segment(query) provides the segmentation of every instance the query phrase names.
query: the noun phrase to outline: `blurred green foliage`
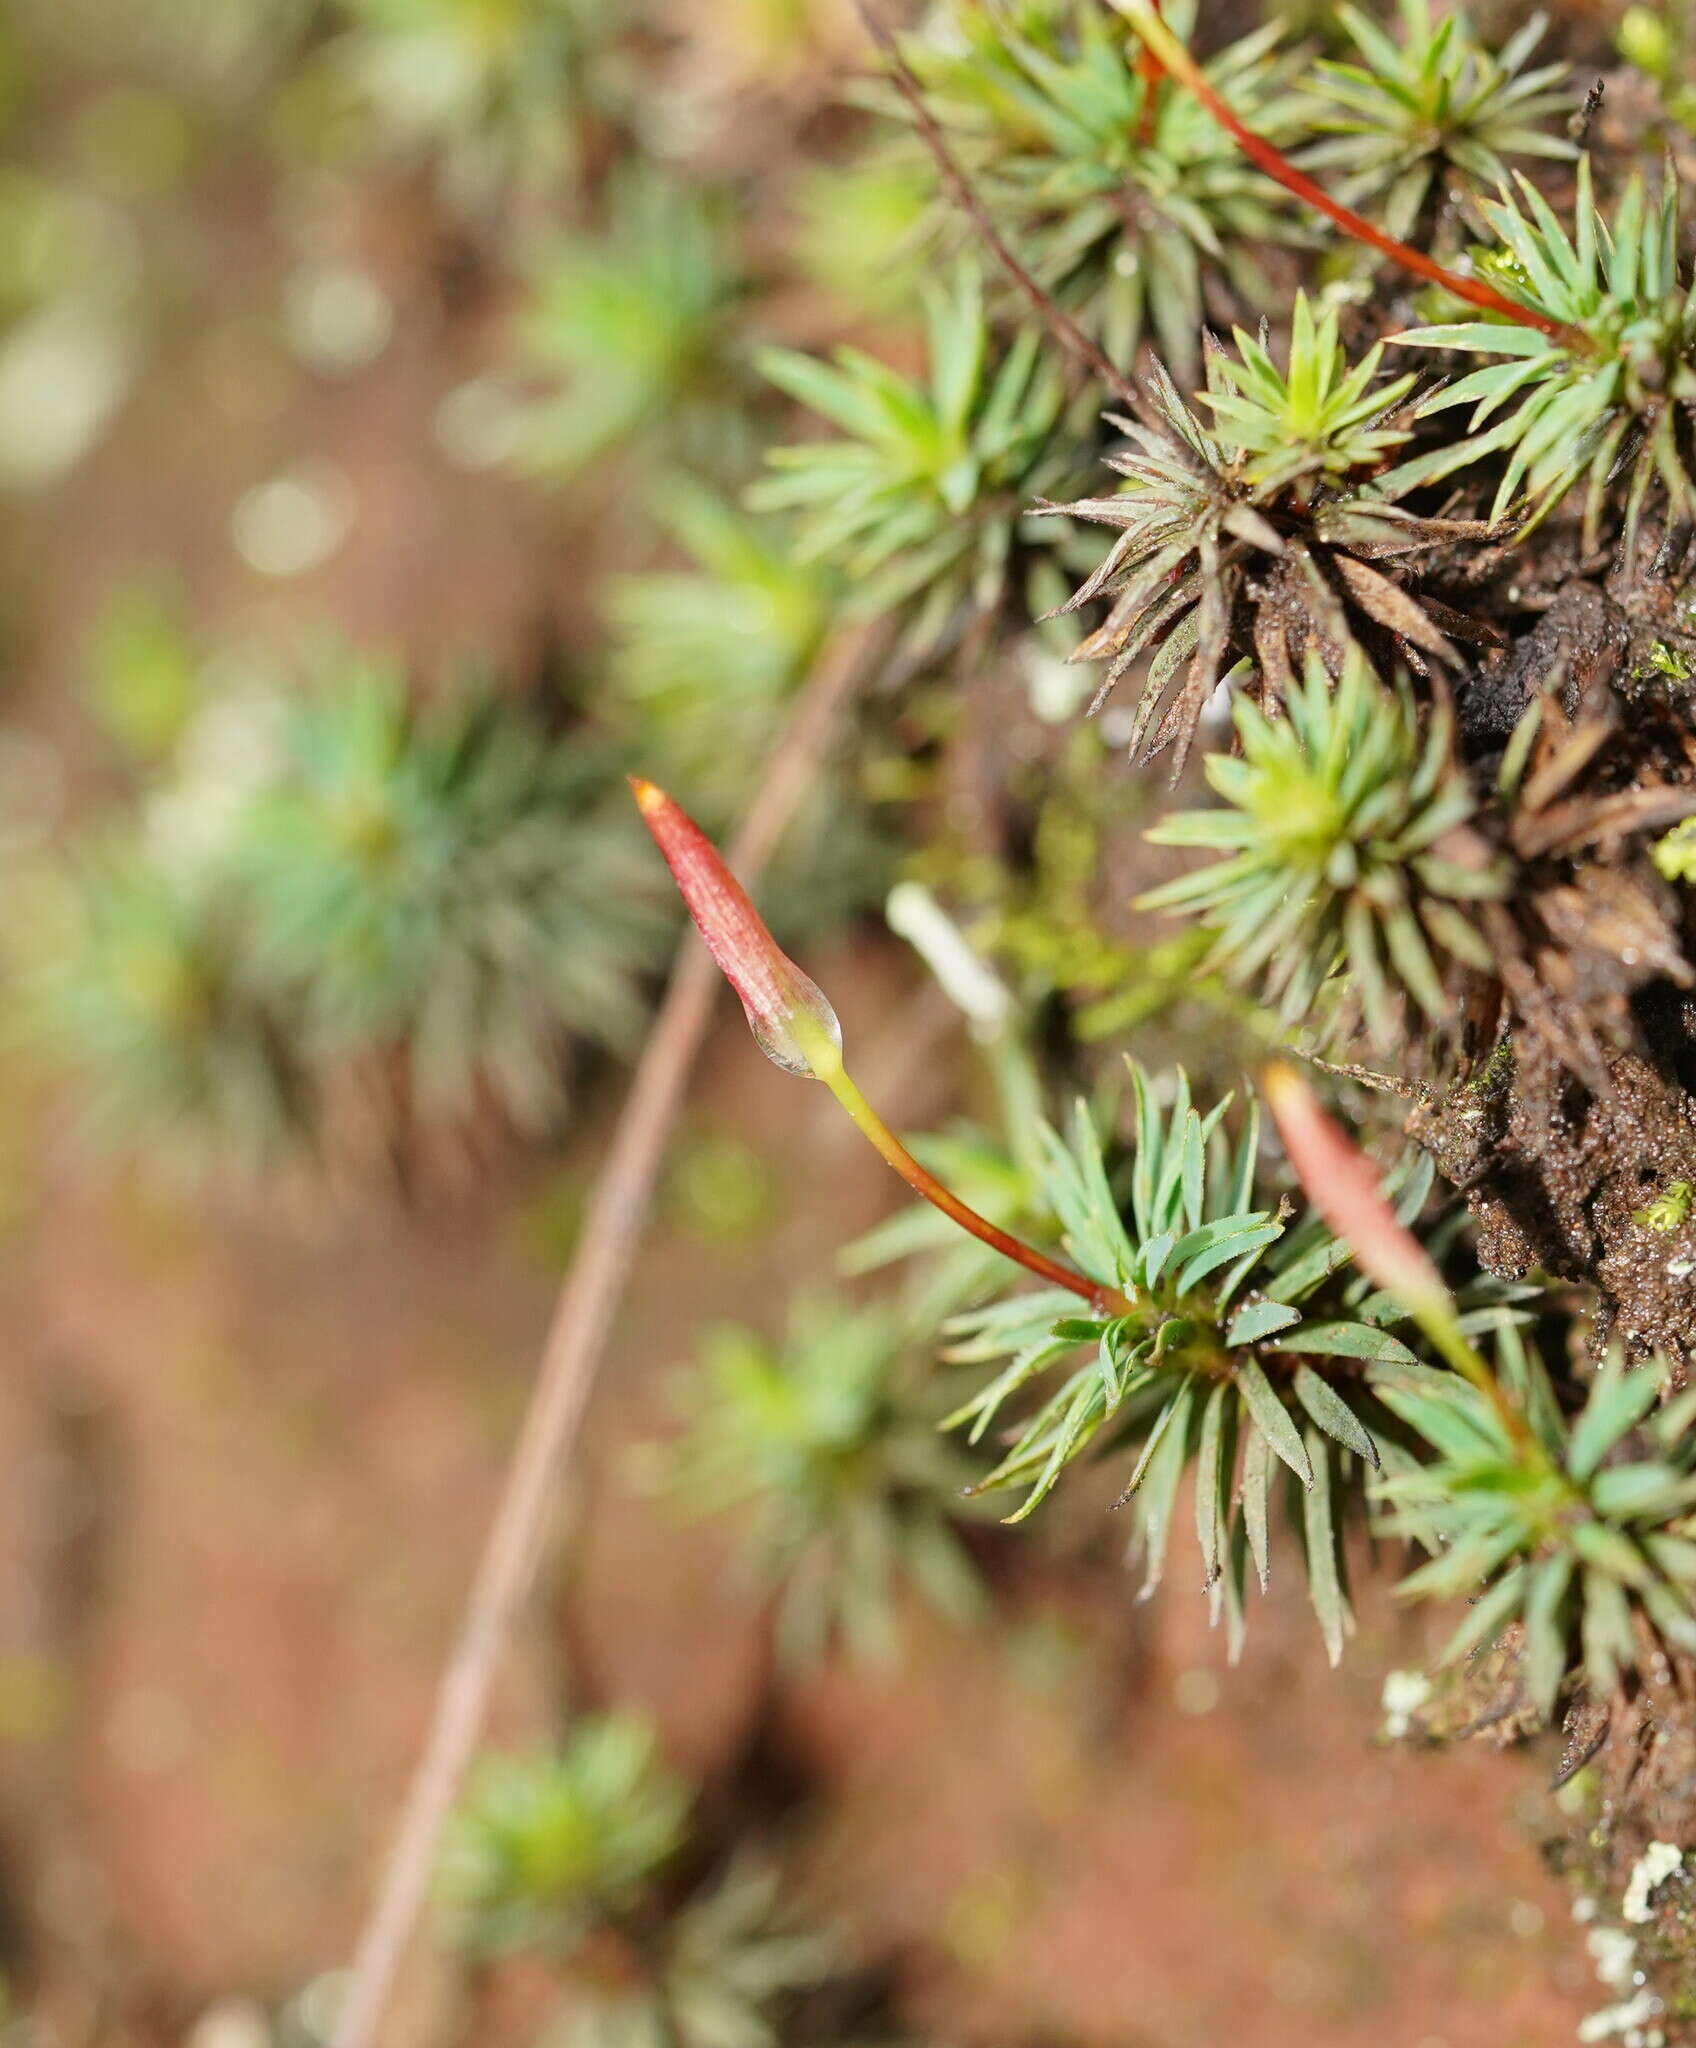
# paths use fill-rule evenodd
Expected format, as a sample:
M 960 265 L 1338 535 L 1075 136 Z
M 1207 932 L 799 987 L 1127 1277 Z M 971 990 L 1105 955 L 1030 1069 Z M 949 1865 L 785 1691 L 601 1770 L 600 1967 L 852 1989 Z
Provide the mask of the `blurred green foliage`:
M 837 568 L 846 587 L 846 605 L 860 615 L 904 613 L 907 644 L 927 651 L 970 616 L 992 616 L 1015 584 L 1015 551 L 1031 504 L 1064 486 L 1077 464 L 1091 409 L 1068 401 L 1065 381 L 1033 330 L 1023 330 L 999 358 L 992 358 L 978 270 L 963 264 L 951 288 L 926 290 L 928 373 L 924 382 L 907 379 L 860 349 L 839 348 L 833 366 L 792 350 L 767 350 L 760 363 L 772 383 L 842 432 L 837 440 L 782 445 L 767 451 L 773 475 L 749 491 L 749 502 L 763 511 L 793 513 L 798 557 Z
M 614 575 L 607 580 L 602 602 L 609 640 L 606 672 L 612 713 L 642 739 L 651 776 L 677 791 L 707 822 L 721 826 L 745 799 L 751 771 L 773 740 L 790 691 L 804 678 L 826 639 L 836 592 L 828 575 L 794 557 L 786 533 L 771 521 L 753 518 L 694 478 L 680 473 L 661 479 L 650 500 L 655 518 L 691 566 Z
M 563 486 L 589 463 L 616 450 L 624 457 L 733 467 L 747 435 L 735 409 L 748 390 L 748 373 L 738 317 L 747 291 L 726 194 L 676 179 L 651 165 L 624 167 L 610 180 L 602 225 L 557 235 L 540 247 L 526 265 L 525 296 L 514 327 L 514 359 L 520 373 L 539 388 L 520 416 L 517 466 L 528 475 Z
M 1434 15 L 1428 0 L 1398 0 L 1399 38 L 1352 4 L 1338 8 L 1336 16 L 1354 46 L 1353 62 L 1318 62 L 1307 83 L 1315 96 L 1313 124 L 1329 137 L 1303 153 L 1308 170 L 1343 175 L 1335 194 L 1348 205 L 1376 204 L 1390 233 L 1404 239 L 1414 234 L 1428 205 L 1454 180 L 1491 193 L 1509 179 L 1507 158 L 1571 158 L 1578 152 L 1562 130 L 1578 104 L 1565 62 L 1530 62 L 1549 31 L 1545 13 L 1531 14 L 1498 54 L 1483 46 L 1464 7 Z
M 622 0 L 334 0 L 343 28 L 332 37 L 322 59 L 376 136 L 434 163 L 447 200 L 457 210 L 483 213 L 509 199 L 515 185 L 545 189 L 571 177 L 578 167 L 580 121 L 591 92 L 591 62 L 626 14 Z
M 738 1510 L 745 1523 L 742 1556 L 753 1583 L 774 1597 L 778 1651 L 791 1666 L 817 1660 L 839 1638 L 854 1655 L 888 1655 L 896 1643 L 894 1597 L 904 1583 L 956 1622 L 974 1619 L 984 1610 L 983 1589 L 953 1527 L 969 1469 L 936 1433 L 940 1412 L 922 1359 L 921 1338 L 892 1304 L 853 1306 L 837 1296 L 803 1294 L 792 1304 L 784 1339 L 775 1346 L 747 1329 L 723 1327 L 708 1336 L 699 1363 L 674 1382 L 684 1432 L 670 1445 L 651 1447 L 640 1467 L 644 1479 L 699 1515 Z
M 123 587 L 100 613 L 89 633 L 87 647 L 88 697 L 97 718 L 128 757 L 139 762 L 156 762 L 167 756 L 184 734 L 200 701 L 201 663 L 181 593 L 156 580 L 145 579 Z
M 598 1926 L 630 1913 L 683 1846 L 692 1795 L 685 1783 L 662 1765 L 651 1727 L 627 1715 L 580 1722 L 562 1753 L 521 1756 L 490 1754 L 478 1764 L 444 1846 L 438 1887 L 456 1922 L 459 1940 L 488 1952 L 535 1944 L 567 1956 Z
M 555 1754 L 484 1756 L 444 1842 L 438 1889 L 456 1942 L 482 1959 L 521 1949 L 546 1954 L 561 1970 L 561 2005 L 543 2038 L 575 2048 L 775 2048 L 795 1995 L 823 1984 L 841 1969 L 844 1954 L 834 1939 L 796 1928 L 784 1909 L 777 1872 L 744 1859 L 703 1880 L 678 1870 L 687 1843 L 692 1791 L 660 1762 L 651 1726 L 630 1715 L 583 1720 Z
M 1303 239 L 1306 232 L 1275 185 L 1258 173 L 1193 97 L 1150 84 L 1138 64 L 1135 39 L 1125 22 L 1093 0 L 1017 0 L 1007 8 L 980 0 L 949 0 L 904 47 L 929 105 L 986 204 L 1040 282 L 1097 335 L 1113 361 L 1129 367 L 1146 332 L 1186 379 L 1200 368 L 1200 331 L 1212 284 L 1226 287 L 1244 309 L 1266 304 L 1272 292 L 1259 257 L 1266 244 Z M 1275 21 L 1212 58 L 1208 76 L 1237 112 L 1276 143 L 1299 133 L 1299 113 L 1288 91 L 1289 63 L 1276 54 L 1282 31 Z M 1167 12 L 1186 38 L 1198 19 L 1196 0 L 1174 0 Z M 908 118 L 902 102 L 884 85 L 873 98 L 896 119 Z M 910 158 L 930 161 L 915 141 Z
M 309 680 L 292 692 L 242 691 L 207 705 L 168 760 L 149 770 L 135 818 L 75 849 L 50 888 L 34 995 L 43 1051 L 75 1080 L 89 1126 L 106 1140 L 182 1157 L 203 1171 L 223 1160 L 248 1169 L 290 1144 L 336 1155 L 362 1129 L 403 1158 L 490 1122 L 538 1132 L 558 1121 L 573 1046 L 630 1047 L 644 1019 L 643 982 L 668 927 L 611 756 L 597 740 L 549 733 L 536 714 L 478 677 L 457 677 L 442 695 L 421 696 L 398 662 L 330 639 L 312 644 L 299 658 Z M 159 619 L 143 620 L 153 660 Z

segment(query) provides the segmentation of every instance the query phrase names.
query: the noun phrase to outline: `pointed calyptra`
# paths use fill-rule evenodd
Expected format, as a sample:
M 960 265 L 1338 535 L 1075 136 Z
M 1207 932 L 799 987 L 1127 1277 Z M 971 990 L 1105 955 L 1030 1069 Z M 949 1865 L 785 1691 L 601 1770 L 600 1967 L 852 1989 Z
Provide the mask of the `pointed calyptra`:
M 834 1009 L 817 985 L 784 953 L 709 839 L 665 792 L 646 780 L 630 777 L 636 801 L 710 953 L 739 996 L 757 1043 L 779 1067 L 823 1081 L 888 1163 L 913 1189 L 971 1234 L 1046 1281 L 1080 1295 L 1101 1313 L 1120 1314 L 1129 1310 L 1130 1300 L 1116 1288 L 1093 1282 L 1016 1239 L 969 1208 L 916 1161 L 872 1109 L 846 1071 L 842 1054 L 842 1033 Z
M 640 811 L 670 869 L 692 917 L 713 958 L 739 996 L 757 1044 L 777 1064 L 790 1072 L 822 1078 L 818 1063 L 830 1064 L 829 1047 L 839 1056 L 843 1039 L 835 1010 L 816 984 L 780 949 L 748 897 L 704 833 L 673 799 L 650 781 L 628 777 Z
M 1379 1172 L 1351 1138 L 1326 1114 L 1309 1084 L 1290 1066 L 1279 1063 L 1265 1069 L 1261 1087 L 1298 1180 L 1334 1234 L 1349 1246 L 1364 1273 L 1409 1308 L 1449 1303 L 1449 1291 L 1429 1254 L 1398 1220 L 1382 1192 Z
M 1332 1231 L 1350 1250 L 1363 1273 L 1402 1304 L 1447 1361 L 1489 1399 L 1523 1453 L 1537 1449 L 1520 1410 L 1462 1331 L 1454 1298 L 1428 1252 L 1397 1218 L 1383 1193 L 1378 1172 L 1354 1141 L 1325 1113 L 1309 1083 L 1289 1065 L 1277 1061 L 1262 1071 L 1261 1087 L 1298 1180 Z

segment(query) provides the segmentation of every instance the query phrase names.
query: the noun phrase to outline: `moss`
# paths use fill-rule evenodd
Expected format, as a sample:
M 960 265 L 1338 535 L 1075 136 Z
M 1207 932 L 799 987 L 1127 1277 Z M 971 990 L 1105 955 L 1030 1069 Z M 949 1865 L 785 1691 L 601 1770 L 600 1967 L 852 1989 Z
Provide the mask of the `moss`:
M 1487 1058 L 1466 1086 L 1467 1092 L 1476 1097 L 1491 1097 L 1501 1092 L 1511 1081 L 1515 1067 L 1515 1057 L 1511 1040 L 1504 1035 L 1497 1043 Z
M 1682 822 L 1655 843 L 1651 851 L 1651 858 L 1656 869 L 1666 880 L 1684 883 L 1696 882 L 1696 818 Z
M 1651 1202 L 1634 1212 L 1632 1221 L 1640 1228 L 1663 1234 L 1671 1234 L 1682 1228 L 1696 1206 L 1696 1186 L 1687 1180 L 1679 1179 L 1669 1182 Z

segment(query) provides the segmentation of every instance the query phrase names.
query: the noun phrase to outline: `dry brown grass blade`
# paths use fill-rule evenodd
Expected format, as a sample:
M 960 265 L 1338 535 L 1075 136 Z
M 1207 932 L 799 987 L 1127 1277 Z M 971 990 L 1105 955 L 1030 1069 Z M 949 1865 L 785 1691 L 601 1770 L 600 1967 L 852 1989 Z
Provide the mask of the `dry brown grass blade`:
M 1576 798 L 1515 823 L 1514 850 L 1524 859 L 1581 852 L 1609 839 L 1617 841 L 1633 834 L 1663 831 L 1696 814 L 1696 789 L 1681 784 L 1623 792 L 1599 799 Z
M 1447 637 L 1437 628 L 1415 600 L 1383 573 L 1344 554 L 1333 557 L 1338 575 L 1353 598 L 1369 616 L 1403 640 L 1450 665 L 1458 665 L 1459 657 Z
M 535 1386 L 440 1688 L 424 1752 L 412 1779 L 375 1905 L 360 1937 L 330 2048 L 373 2048 L 429 1892 L 439 1839 L 479 1742 L 498 1661 L 533 1581 L 558 1480 L 587 1403 L 609 1328 L 626 1283 L 669 1137 L 719 987 L 721 976 L 692 932 L 685 939 L 619 1119 L 546 1340 Z M 753 881 L 802 805 L 836 717 L 880 660 L 888 635 L 876 627 L 848 635 L 828 649 L 798 699 L 729 854 L 744 880 Z

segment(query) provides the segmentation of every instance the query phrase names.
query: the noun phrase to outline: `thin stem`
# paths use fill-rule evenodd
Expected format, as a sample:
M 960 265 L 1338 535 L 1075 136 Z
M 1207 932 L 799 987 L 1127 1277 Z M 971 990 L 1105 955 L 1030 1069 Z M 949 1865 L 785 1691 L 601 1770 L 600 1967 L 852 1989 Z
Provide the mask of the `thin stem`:
M 1158 118 L 1158 90 L 1166 75 L 1164 66 L 1150 43 L 1145 38 L 1141 44 L 1136 69 L 1145 89 L 1144 103 L 1139 124 L 1138 144 L 1146 147 L 1154 139 Z M 1149 0 L 1155 14 L 1160 17 L 1162 0 Z
M 869 0 L 854 0 L 861 19 L 888 64 L 892 80 L 907 105 L 920 136 L 933 157 L 945 185 L 990 251 L 1031 305 L 1052 336 L 1122 400 L 1134 404 L 1141 397 L 1137 387 L 1071 319 L 1022 264 L 999 231 L 954 154 L 929 107 L 896 38 Z
M 1424 252 L 1393 237 L 1359 213 L 1337 201 L 1291 163 L 1275 146 L 1249 129 L 1215 89 L 1196 60 L 1162 20 L 1152 0 L 1110 0 L 1131 23 L 1168 72 L 1180 81 L 1264 173 L 1354 238 L 1466 302 L 1543 333 L 1577 354 L 1591 353 L 1591 338 L 1580 328 L 1513 301 L 1484 282 L 1450 270 Z
M 1133 1302 L 1119 1290 L 1096 1283 L 1009 1234 L 964 1203 L 918 1162 L 872 1108 L 844 1068 L 839 1051 L 832 1044 L 807 1048 L 813 1073 L 826 1086 L 878 1152 L 914 1191 L 970 1234 L 1037 1277 L 1082 1297 L 1098 1314 L 1121 1315 L 1131 1312 Z
M 429 1892 L 439 1839 L 481 1736 L 498 1663 L 534 1579 L 561 1473 L 588 1401 L 613 1317 L 630 1272 L 666 1147 L 722 978 L 705 948 L 691 939 L 682 948 L 619 1118 L 546 1339 L 540 1368 L 455 1641 L 442 1676 L 426 1744 L 407 1791 L 397 1833 L 370 1917 L 362 1929 L 331 2037 L 333 2048 L 373 2048 Z M 837 714 L 882 659 L 888 631 L 873 626 L 837 641 L 815 668 L 767 765 L 732 854 L 745 873 L 757 873 L 804 801 Z

